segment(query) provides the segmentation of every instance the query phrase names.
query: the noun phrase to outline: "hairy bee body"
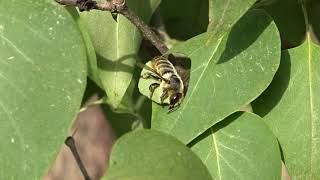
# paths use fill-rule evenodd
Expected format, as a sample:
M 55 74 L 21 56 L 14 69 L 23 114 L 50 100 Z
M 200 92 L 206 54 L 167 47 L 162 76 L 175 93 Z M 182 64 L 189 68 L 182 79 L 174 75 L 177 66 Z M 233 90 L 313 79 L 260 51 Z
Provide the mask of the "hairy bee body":
M 165 99 L 169 97 L 169 112 L 173 111 L 174 109 L 180 105 L 184 97 L 184 84 L 181 78 L 173 65 L 167 58 L 161 56 L 155 58 L 151 61 L 151 65 L 152 65 L 150 72 L 148 72 L 142 75 L 142 77 L 146 79 L 151 78 L 155 79 L 160 83 L 154 83 L 150 85 L 149 89 L 151 93 L 150 97 L 152 97 L 154 90 L 159 87 L 162 88 L 162 94 L 160 97 L 161 105 Z
M 161 82 L 165 85 L 163 86 L 168 86 L 168 88 L 171 88 L 175 90 L 176 91 L 182 92 L 184 91 L 184 87 L 183 82 L 181 79 L 172 63 L 167 59 L 161 58 L 154 58 L 152 62 L 153 67 L 160 76 L 167 81 L 163 81 Z

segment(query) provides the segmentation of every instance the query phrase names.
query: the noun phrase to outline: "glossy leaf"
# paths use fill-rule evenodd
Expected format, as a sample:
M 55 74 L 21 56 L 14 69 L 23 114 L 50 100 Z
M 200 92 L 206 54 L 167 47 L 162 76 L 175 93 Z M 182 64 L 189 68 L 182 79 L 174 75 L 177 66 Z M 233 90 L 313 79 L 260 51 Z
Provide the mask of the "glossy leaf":
M 219 34 L 223 34 L 231 28 L 246 12 L 255 2 L 257 0 L 209 0 L 209 22 L 208 31 L 212 31 Z
M 254 111 L 261 115 L 269 125 L 279 140 L 282 150 L 285 163 L 289 171 L 290 176 L 294 179 L 320 179 L 320 155 L 319 151 L 320 145 L 320 110 L 320 99 L 317 97 L 320 90 L 320 72 L 318 69 L 320 61 L 320 47 L 312 42 L 308 34 L 307 40 L 301 46 L 287 51 L 283 51 L 279 70 L 276 75 L 274 80 L 268 89 L 259 99 L 254 102 L 253 107 Z
M 192 146 L 192 150 L 199 156 L 208 168 L 211 174 L 214 179 L 243 179 L 247 180 L 266 179 L 281 179 L 281 160 L 279 147 L 276 138 L 261 118 L 254 114 L 238 112 L 230 116 L 221 122 L 209 129 L 205 134 L 201 135 L 198 142 Z
M 70 124 L 77 114 L 86 82 L 86 50 L 77 24 L 65 8 L 50 0 L 29 0 L 21 1 L 8 0 L 0 2 L 0 94 L 0 175 L 0 179 L 40 179 L 46 172 L 55 158 L 60 146 L 64 139 Z
M 114 108 L 118 108 L 129 85 L 130 85 L 138 51 L 140 46 L 141 39 L 141 35 L 138 29 L 127 19 L 123 16 L 119 14 L 115 21 L 110 12 L 96 11 L 89 11 L 91 12 L 81 13 L 81 17 L 83 18 L 92 40 L 97 54 L 100 79 L 101 79 L 103 87 L 106 92 L 108 97 L 108 101 Z M 147 23 L 153 12 L 160 2 L 160 0 L 146 0 L 139 2 L 131 0 L 126 2 L 131 9 L 135 12 Z
M 175 47 L 171 51 L 182 53 L 191 58 L 191 76 L 188 91 L 181 107 L 174 112 L 167 114 L 167 109 L 154 103 L 152 118 L 152 128 L 166 132 L 176 137 L 183 142 L 187 143 L 201 134 L 213 125 L 239 109 L 250 102 L 263 92 L 270 83 L 278 67 L 280 58 L 280 45 L 278 33 L 275 25 L 267 15 L 261 11 L 252 11 L 243 17 L 225 37 L 214 39 L 211 33 L 205 33 Z M 140 79 L 140 87 L 146 87 L 151 83 Z M 143 88 L 139 90 L 149 97 L 149 91 L 144 91 Z M 156 92 L 155 96 L 159 97 L 160 92 Z M 162 91 L 159 87 L 156 91 Z
M 210 180 L 212 179 L 207 169 L 198 157 L 186 146 L 174 138 L 161 132 L 150 130 L 139 130 L 125 135 L 117 141 L 113 148 L 111 155 L 110 163 L 107 175 L 102 179 L 113 180 L 166 180 L 170 179 L 179 180 L 193 179 Z

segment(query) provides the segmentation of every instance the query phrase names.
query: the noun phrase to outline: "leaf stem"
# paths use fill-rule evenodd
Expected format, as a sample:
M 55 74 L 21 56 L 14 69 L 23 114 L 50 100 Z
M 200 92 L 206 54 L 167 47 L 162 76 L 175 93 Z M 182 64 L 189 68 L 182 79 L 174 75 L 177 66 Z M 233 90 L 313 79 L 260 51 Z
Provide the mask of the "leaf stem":
M 309 24 L 308 16 L 306 4 L 308 2 L 302 1 L 301 0 L 301 4 L 303 12 L 305 23 L 306 29 L 306 31 L 308 34 L 310 29 Z
M 78 7 L 80 11 L 89 11 L 93 9 L 97 10 L 114 12 L 115 13 L 119 13 L 126 17 L 129 20 L 140 30 L 144 38 L 149 40 L 158 50 L 161 54 L 165 54 L 168 50 L 167 46 L 163 43 L 163 42 L 151 28 L 138 16 L 130 9 L 126 6 L 125 1 L 126 0 L 115 0 L 103 2 L 97 2 L 93 0 L 54 0 L 57 2 L 62 5 L 73 6 L 74 6 Z

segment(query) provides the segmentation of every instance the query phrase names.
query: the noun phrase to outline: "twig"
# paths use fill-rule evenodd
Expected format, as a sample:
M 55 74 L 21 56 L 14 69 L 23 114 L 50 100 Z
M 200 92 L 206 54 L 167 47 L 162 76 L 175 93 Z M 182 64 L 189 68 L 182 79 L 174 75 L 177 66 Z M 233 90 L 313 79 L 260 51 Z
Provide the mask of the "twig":
M 81 160 L 81 159 L 76 147 L 74 138 L 71 136 L 70 136 L 66 138 L 65 143 L 70 149 L 79 167 L 79 168 L 83 175 L 85 179 L 86 180 L 91 180 L 90 176 L 89 176 L 87 171 L 82 161 Z
M 311 32 L 309 32 L 310 28 L 308 13 L 307 8 L 307 3 L 306 1 L 302 1 L 300 2 L 302 7 L 305 23 L 305 26 L 307 34 Z
M 115 13 L 119 13 L 121 14 L 131 21 L 142 33 L 143 37 L 149 40 L 158 50 L 161 54 L 165 54 L 168 50 L 167 46 L 163 43 L 161 39 L 155 34 L 147 24 L 125 5 L 125 0 L 115 0 L 103 2 L 98 2 L 91 0 L 54 0 L 59 3 L 63 5 L 74 6 L 78 7 L 80 11 L 89 11 L 93 9 L 98 10 L 105 11 L 109 11 Z
M 161 54 L 165 54 L 168 50 L 167 46 L 163 43 L 161 39 L 157 36 L 155 32 L 151 30 L 151 28 L 143 21 L 132 11 L 126 6 L 125 6 L 123 10 L 119 12 L 123 15 L 128 19 L 142 32 L 143 36 L 147 39 L 158 49 Z

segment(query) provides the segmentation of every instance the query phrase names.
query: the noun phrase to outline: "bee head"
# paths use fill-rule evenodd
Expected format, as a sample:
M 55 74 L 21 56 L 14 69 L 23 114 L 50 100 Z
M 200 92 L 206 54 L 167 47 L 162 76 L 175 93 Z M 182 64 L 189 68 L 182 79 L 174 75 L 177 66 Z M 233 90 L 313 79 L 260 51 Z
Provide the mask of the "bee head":
M 177 93 L 172 94 L 170 97 L 170 101 L 169 112 L 171 112 L 175 110 L 175 108 L 179 106 L 182 101 L 183 97 L 182 99 L 182 93 L 177 92 Z

